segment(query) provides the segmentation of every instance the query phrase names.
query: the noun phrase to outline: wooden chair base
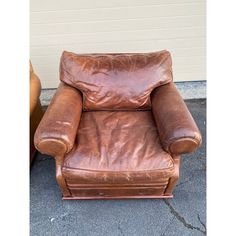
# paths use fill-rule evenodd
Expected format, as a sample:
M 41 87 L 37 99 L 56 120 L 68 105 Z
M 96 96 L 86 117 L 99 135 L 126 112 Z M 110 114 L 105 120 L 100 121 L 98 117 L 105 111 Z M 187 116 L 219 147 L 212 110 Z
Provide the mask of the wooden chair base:
M 119 196 L 113 197 L 115 196 L 107 197 L 102 196 L 86 197 L 62 197 L 62 200 L 104 200 L 121 199 L 164 199 L 173 198 L 173 195 L 153 195 L 149 196 Z

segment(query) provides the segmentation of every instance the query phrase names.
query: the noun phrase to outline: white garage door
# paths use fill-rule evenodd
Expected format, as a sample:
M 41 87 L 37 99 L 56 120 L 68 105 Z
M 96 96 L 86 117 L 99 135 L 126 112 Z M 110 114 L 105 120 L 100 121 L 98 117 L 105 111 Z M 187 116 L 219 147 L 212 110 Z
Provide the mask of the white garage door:
M 111 52 L 146 52 L 155 51 L 166 49 L 172 52 L 174 76 L 174 81 L 192 81 L 205 80 L 205 66 L 206 62 L 205 55 L 205 1 L 199 0 L 86 0 L 31 0 L 30 13 L 30 57 L 35 70 L 39 76 L 41 80 L 43 88 L 56 88 L 59 83 L 59 62 L 62 51 L 65 50 L 80 53 Z

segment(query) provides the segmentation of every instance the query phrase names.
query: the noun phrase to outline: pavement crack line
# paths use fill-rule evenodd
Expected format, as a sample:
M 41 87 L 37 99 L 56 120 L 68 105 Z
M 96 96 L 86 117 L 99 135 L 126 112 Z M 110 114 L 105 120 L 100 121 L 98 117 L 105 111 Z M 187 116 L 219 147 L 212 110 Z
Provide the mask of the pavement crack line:
M 206 226 L 201 220 L 199 214 L 198 215 L 198 219 L 201 225 L 204 227 L 206 233 L 207 229 L 206 231 Z
M 169 207 L 171 214 L 175 216 L 177 220 L 179 220 L 185 227 L 193 230 L 194 229 L 198 231 L 204 233 L 202 234 L 206 235 L 206 227 L 205 225 L 200 219 L 199 215 L 198 214 L 198 219 L 201 224 L 204 228 L 205 230 L 202 230 L 201 228 L 194 226 L 191 224 L 187 222 L 186 221 L 184 217 L 180 215 L 168 201 L 169 200 L 163 199 L 164 203 Z

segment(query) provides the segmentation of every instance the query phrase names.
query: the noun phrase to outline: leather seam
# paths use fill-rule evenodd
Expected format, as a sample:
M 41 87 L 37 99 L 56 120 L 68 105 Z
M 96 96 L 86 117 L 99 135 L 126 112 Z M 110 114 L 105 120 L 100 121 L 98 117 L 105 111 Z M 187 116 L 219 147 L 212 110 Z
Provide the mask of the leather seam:
M 200 144 L 201 140 L 194 137 L 194 138 L 189 136 L 185 136 L 183 137 L 173 138 L 169 139 L 166 143 L 167 143 L 168 147 L 173 143 L 176 141 L 178 141 L 182 139 L 184 140 L 185 139 L 189 139 L 198 145 Z
M 99 172 L 105 173 L 103 172 L 110 173 L 128 173 L 132 172 L 133 173 L 148 172 L 157 172 L 157 171 L 159 172 L 163 170 L 163 171 L 168 170 L 172 171 L 175 168 L 173 160 L 172 159 L 173 166 L 169 168 L 160 169 L 148 170 L 132 171 L 115 171 L 99 170 L 92 170 L 79 168 L 75 168 L 63 166 L 62 168 L 64 169 L 62 170 L 66 169 L 73 170 L 78 170 L 90 172 L 96 172 L 101 173 Z
M 92 112 L 99 111 L 97 112 L 102 111 L 112 111 L 110 112 L 115 111 L 135 111 L 133 112 L 142 111 L 151 111 L 151 106 L 150 108 L 144 109 L 131 109 L 133 108 L 129 109 L 112 109 L 114 108 L 108 109 L 98 109 L 94 110 L 90 109 L 86 110 L 88 109 L 83 109 L 83 112 Z

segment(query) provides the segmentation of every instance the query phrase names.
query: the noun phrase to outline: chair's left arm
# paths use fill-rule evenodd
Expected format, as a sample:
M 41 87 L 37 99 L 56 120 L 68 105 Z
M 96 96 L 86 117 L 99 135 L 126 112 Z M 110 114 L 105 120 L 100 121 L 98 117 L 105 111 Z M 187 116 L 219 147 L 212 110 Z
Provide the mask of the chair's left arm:
M 168 152 L 172 154 L 180 154 L 193 152 L 195 150 L 200 146 L 202 140 L 200 132 L 187 107 L 175 86 L 173 82 L 159 87 L 154 90 L 151 96 L 152 102 L 152 110 L 155 121 L 160 138 L 161 143 L 164 149 Z
M 56 157 L 62 157 L 72 149 L 74 144 L 81 116 L 82 110 L 82 97 L 80 91 L 74 88 L 63 83 L 61 83 L 58 88 L 51 102 L 40 123 L 37 129 L 35 134 L 34 139 L 35 146 L 41 153 L 50 155 Z

